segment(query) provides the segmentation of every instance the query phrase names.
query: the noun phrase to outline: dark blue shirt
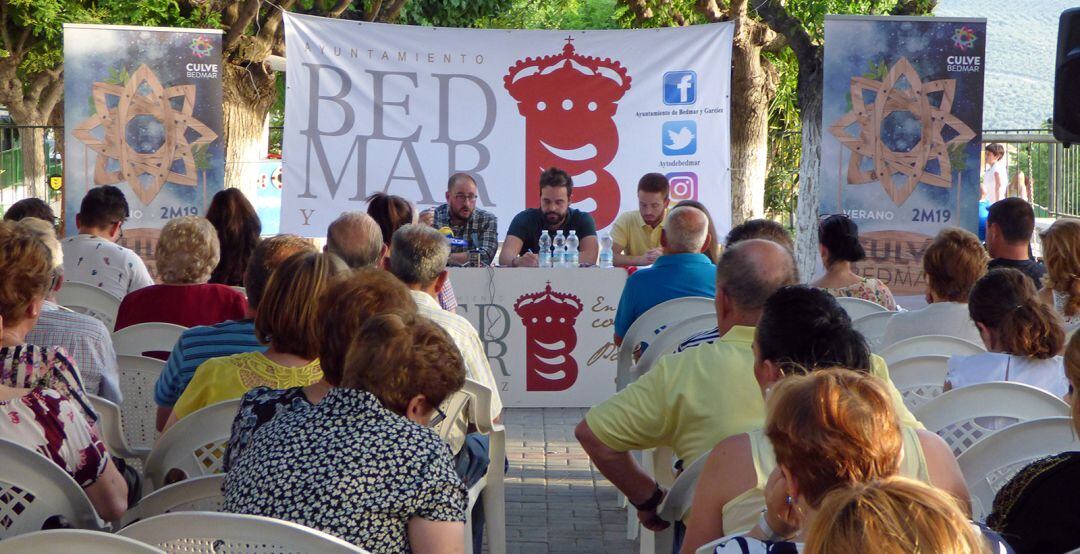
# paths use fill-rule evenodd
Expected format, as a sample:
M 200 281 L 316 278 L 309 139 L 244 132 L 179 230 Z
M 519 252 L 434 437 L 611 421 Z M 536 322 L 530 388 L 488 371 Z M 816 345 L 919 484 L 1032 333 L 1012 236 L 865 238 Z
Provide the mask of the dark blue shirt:
M 518 237 L 522 242 L 522 246 L 517 255 L 521 255 L 529 251 L 533 253 L 539 253 L 539 238 L 542 231 L 549 230 L 542 210 L 535 208 L 529 208 L 517 214 L 512 221 L 506 235 Z M 567 215 L 559 229 L 563 230 L 564 236 L 568 236 L 570 230 L 575 230 L 579 241 L 587 237 L 596 235 L 595 222 L 591 214 L 569 207 Z M 556 233 L 550 232 L 553 239 Z
M 716 267 L 704 254 L 698 253 L 665 254 L 657 259 L 651 267 L 639 269 L 628 278 L 620 300 L 615 319 L 614 331 L 616 336 L 623 337 L 635 320 L 651 308 L 663 302 L 677 298 L 695 296 L 714 298 L 715 294 Z

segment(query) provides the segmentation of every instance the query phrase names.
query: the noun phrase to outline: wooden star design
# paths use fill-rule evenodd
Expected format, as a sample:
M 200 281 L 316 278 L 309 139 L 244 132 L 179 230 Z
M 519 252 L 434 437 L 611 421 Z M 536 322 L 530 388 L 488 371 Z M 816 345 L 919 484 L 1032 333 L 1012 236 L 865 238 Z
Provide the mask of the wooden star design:
M 135 71 L 125 85 L 97 82 L 92 85 L 92 96 L 96 114 L 79 124 L 73 131 L 74 136 L 98 154 L 94 174 L 94 185 L 113 184 L 126 181 L 144 205 L 149 205 L 167 182 L 193 187 L 197 186 L 197 170 L 192 147 L 211 144 L 219 135 L 193 116 L 196 88 L 194 84 L 164 87 L 150 68 L 144 64 Z M 164 128 L 164 142 L 154 152 L 138 152 L 127 143 L 126 130 L 132 119 L 145 115 L 155 118 Z M 110 160 L 118 162 L 119 170 L 109 170 Z M 94 131 L 100 127 L 103 131 L 102 138 L 95 137 Z M 182 169 L 173 167 L 178 160 L 182 162 Z M 173 99 L 180 99 L 179 108 L 175 107 Z M 189 140 L 189 130 L 195 134 L 194 140 Z M 142 175 L 148 175 L 151 179 L 141 180 Z M 109 108 L 110 101 L 115 102 L 116 106 Z
M 946 79 L 924 82 L 907 59 L 903 57 L 889 69 L 886 79 L 879 81 L 863 77 L 852 77 L 850 85 L 852 110 L 836 120 L 828 130 L 843 146 L 851 151 L 847 171 L 848 184 L 864 184 L 878 181 L 896 205 L 902 205 L 912 194 L 919 183 L 945 188 L 951 188 L 951 165 L 948 152 L 949 145 L 967 143 L 976 136 L 971 128 L 951 113 L 956 85 L 955 79 Z M 911 113 L 921 125 L 920 140 L 910 151 L 900 152 L 890 149 L 881 139 L 882 123 L 891 113 L 907 111 Z M 863 160 L 869 158 L 873 163 L 873 170 L 861 170 Z M 948 140 L 944 139 L 943 132 L 947 127 L 957 134 Z M 937 159 L 937 173 L 928 170 L 928 162 Z M 857 135 L 850 135 L 845 129 L 854 124 L 858 125 Z M 905 176 L 907 180 L 902 184 L 895 183 L 894 178 L 897 174 Z M 911 88 L 897 88 L 897 83 L 905 79 Z M 929 97 L 940 92 L 940 101 L 935 105 Z M 867 102 L 865 96 L 867 92 L 873 93 L 872 101 Z

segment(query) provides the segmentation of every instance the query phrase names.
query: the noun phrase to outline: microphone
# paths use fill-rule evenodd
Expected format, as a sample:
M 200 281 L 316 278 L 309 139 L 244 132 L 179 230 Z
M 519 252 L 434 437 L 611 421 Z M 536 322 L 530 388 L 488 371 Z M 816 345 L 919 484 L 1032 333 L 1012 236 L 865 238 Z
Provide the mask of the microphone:
M 441 234 L 446 238 L 452 247 L 468 247 L 468 241 L 461 239 L 455 238 L 453 232 L 451 228 L 447 226 L 443 226 L 437 231 Z

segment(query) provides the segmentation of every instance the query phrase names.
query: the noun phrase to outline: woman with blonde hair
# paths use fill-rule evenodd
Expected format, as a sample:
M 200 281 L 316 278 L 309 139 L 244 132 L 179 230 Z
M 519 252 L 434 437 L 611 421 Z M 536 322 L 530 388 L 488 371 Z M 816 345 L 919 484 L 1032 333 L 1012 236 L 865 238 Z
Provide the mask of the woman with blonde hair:
M 335 254 L 303 252 L 293 255 L 273 272 L 263 293 L 255 319 L 255 334 L 260 343 L 270 345 L 265 352 L 248 352 L 220 358 L 213 358 L 201 364 L 175 405 L 166 425 L 165 430 L 178 420 L 199 409 L 224 400 L 238 398 L 253 387 L 264 386 L 280 389 L 310 385 L 324 378 L 319 361 L 319 342 L 318 299 L 334 277 L 349 270 Z
M 157 276 L 161 283 L 133 291 L 125 296 L 118 309 L 115 330 L 145 322 L 166 322 L 188 327 L 216 324 L 228 320 L 239 320 L 246 316 L 248 308 L 245 296 L 232 287 L 208 282 L 220 256 L 220 247 L 216 229 L 207 219 L 195 216 L 186 216 L 170 220 L 162 229 L 155 251 Z M 104 263 L 110 263 L 106 257 Z
M 1057 221 L 1041 234 L 1043 259 L 1047 270 L 1047 276 L 1043 287 L 1039 294 L 1040 298 L 1063 316 L 1065 324 L 1070 330 L 1080 325 L 1080 221 L 1072 219 L 1063 219 Z
M 935 489 L 920 482 L 900 477 L 891 477 L 865 483 L 859 483 L 834 490 L 822 500 L 817 516 L 807 533 L 807 541 L 803 549 L 806 554 L 873 552 L 883 554 L 908 554 L 917 552 L 939 554 L 968 554 L 989 553 L 985 541 L 971 525 L 955 500 Z

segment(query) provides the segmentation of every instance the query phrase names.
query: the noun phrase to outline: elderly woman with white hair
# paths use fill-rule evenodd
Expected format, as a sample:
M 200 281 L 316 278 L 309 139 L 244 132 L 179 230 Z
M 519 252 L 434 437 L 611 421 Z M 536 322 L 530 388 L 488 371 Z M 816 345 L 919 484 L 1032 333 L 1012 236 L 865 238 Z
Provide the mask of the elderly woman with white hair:
M 161 283 L 131 292 L 123 299 L 117 314 L 115 329 L 119 330 L 125 327 L 146 322 L 166 322 L 188 327 L 216 324 L 228 320 L 241 319 L 247 316 L 248 308 L 244 294 L 229 286 L 207 283 L 220 258 L 220 248 L 216 230 L 206 218 L 194 216 L 171 219 L 162 230 L 155 250 L 157 274 Z

